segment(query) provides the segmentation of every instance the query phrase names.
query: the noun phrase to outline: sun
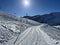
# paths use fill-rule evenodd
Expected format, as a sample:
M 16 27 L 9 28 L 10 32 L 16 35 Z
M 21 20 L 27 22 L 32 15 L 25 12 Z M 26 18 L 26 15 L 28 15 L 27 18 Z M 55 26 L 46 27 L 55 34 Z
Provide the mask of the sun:
M 24 0 L 24 6 L 29 6 L 30 2 L 29 4 L 29 0 Z
M 29 2 L 27 0 L 23 3 L 26 5 L 29 5 Z

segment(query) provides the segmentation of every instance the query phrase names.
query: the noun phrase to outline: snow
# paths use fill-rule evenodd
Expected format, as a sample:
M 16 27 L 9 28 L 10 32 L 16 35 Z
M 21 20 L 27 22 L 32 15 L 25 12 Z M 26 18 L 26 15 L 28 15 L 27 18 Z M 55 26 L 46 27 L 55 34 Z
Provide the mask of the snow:
M 53 26 L 56 28 L 60 30 L 60 25 L 56 25 L 58 26 Z
M 2 41 L 2 42 L 0 42 L 0 43 L 2 43 L 2 44 L 6 43 L 6 41 L 8 42 L 13 39 L 15 40 L 18 37 L 18 35 L 20 35 L 23 31 L 26 30 L 28 27 L 30 27 L 34 25 L 31 25 L 32 23 L 31 24 L 25 24 L 24 22 L 18 22 L 18 21 L 0 21 L 0 38 L 1 40 L 0 41 Z M 14 38 L 15 38 L 15 39 Z
M 25 19 L 25 18 L 18 18 L 19 17 L 13 16 L 14 15 L 6 14 L 6 13 L 0 12 L 0 45 L 6 45 L 7 42 L 7 45 L 10 44 L 11 42 L 14 42 L 18 36 L 19 37 L 19 35 L 26 30 L 28 28 L 35 25 L 40 25 L 40 23 L 28 19 Z M 14 41 L 11 40 L 14 40 Z M 11 42 L 10 42 L 11 41 Z
M 60 45 L 60 30 L 53 26 L 50 26 L 46 24 L 42 24 L 35 21 L 23 18 L 18 18 L 14 16 L 0 12 L 0 45 Z
M 18 38 L 15 44 L 16 45 L 60 45 L 60 31 L 56 29 L 51 26 L 44 24 L 43 24 L 39 26 L 34 26 L 29 28 L 22 33 Z

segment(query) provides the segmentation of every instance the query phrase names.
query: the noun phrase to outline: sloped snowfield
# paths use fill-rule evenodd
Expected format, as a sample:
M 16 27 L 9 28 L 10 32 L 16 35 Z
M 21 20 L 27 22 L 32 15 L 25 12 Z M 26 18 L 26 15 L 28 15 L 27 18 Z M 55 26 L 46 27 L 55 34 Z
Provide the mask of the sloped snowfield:
M 42 24 L 28 19 L 22 18 L 18 18 L 14 16 L 10 15 L 0 12 L 0 45 L 60 45 L 60 29 L 55 28 L 57 27 L 50 26 L 46 24 Z M 59 25 L 59 27 L 60 27 L 60 26 Z
M 60 30 L 57 29 L 53 27 L 46 24 L 42 24 L 39 26 L 34 26 L 29 28 L 22 33 L 21 34 L 16 41 L 16 43 L 11 45 L 60 45 Z
M 18 21 L 12 20 L 8 21 L 10 20 L 6 20 L 2 19 L 2 21 L 0 18 L 0 45 L 5 45 L 7 44 L 5 43 L 10 43 L 11 45 L 10 40 L 15 40 L 12 42 L 16 42 L 15 41 L 19 36 L 22 32 L 24 32 L 27 28 L 35 25 L 39 25 L 40 23 L 37 22 L 35 23 L 36 22 L 28 19 L 19 18 L 21 19 Z M 28 22 L 28 20 L 29 20 L 29 21 Z M 9 45 L 10 44 L 8 44 L 8 45 Z
M 34 25 L 39 25 L 40 23 L 28 19 L 25 19 L 25 18 L 21 18 L 12 15 L 14 15 L 6 14 L 6 13 L 0 11 L 0 45 L 6 45 L 7 44 L 9 45 L 9 42 L 11 44 L 11 41 L 12 43 L 14 42 L 15 43 L 15 41 L 19 37 L 19 35 L 27 29 L 28 27 L 34 26 Z M 10 40 L 12 40 L 10 41 Z M 13 41 L 14 40 L 14 41 Z M 12 41 L 13 41 L 13 42 Z
M 20 34 L 22 30 L 24 30 L 29 26 L 27 25 L 23 25 L 23 22 L 22 24 L 18 22 L 14 21 L 8 21 L 6 22 L 0 22 L 0 43 L 3 44 L 4 44 L 10 40 L 16 37 Z

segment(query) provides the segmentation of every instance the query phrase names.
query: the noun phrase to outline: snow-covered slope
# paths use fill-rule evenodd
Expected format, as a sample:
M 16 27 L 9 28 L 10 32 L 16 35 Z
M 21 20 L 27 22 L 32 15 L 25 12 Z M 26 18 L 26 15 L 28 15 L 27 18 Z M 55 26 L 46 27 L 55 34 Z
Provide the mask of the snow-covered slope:
M 16 41 L 15 45 L 60 45 L 60 30 L 58 30 L 55 28 L 46 24 L 43 24 L 39 26 L 34 26 L 29 28 L 22 33 L 21 34 Z M 12 45 L 14 45 L 13 43 Z
M 10 21 L 17 21 L 19 19 L 17 17 L 6 13 L 0 11 L 0 21 L 4 21 L 2 20 L 7 21 L 7 20 Z
M 60 30 L 52 26 L 53 25 L 50 26 L 46 24 L 42 24 L 28 19 L 23 18 L 19 18 L 11 15 L 0 12 L 0 45 L 60 45 Z M 49 19 L 51 18 L 48 18 L 48 15 L 47 18 Z M 44 15 L 43 17 L 45 17 Z M 53 15 L 53 17 L 54 17 L 54 16 Z M 45 18 L 44 19 L 45 21 Z
M 35 25 L 39 25 L 42 24 L 35 21 L 28 19 L 24 18 L 20 18 L 19 20 L 22 24 L 23 23 L 35 26 Z
M 29 27 L 36 25 L 39 25 L 40 23 L 27 19 L 23 18 L 19 18 L 15 16 L 7 14 L 6 13 L 0 12 L 0 44 L 6 44 L 4 43 L 9 42 L 9 40 L 16 38 L 25 30 Z

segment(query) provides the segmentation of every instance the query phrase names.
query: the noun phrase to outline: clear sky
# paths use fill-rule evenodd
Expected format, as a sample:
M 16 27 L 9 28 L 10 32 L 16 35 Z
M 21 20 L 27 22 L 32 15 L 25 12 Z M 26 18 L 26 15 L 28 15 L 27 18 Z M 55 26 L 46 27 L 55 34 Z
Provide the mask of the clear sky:
M 0 0 L 0 11 L 3 11 L 10 14 L 17 16 L 25 16 L 27 12 L 30 16 L 35 15 L 42 14 L 40 15 L 49 13 L 54 12 L 60 12 L 60 0 L 27 0 L 27 3 L 26 0 Z

